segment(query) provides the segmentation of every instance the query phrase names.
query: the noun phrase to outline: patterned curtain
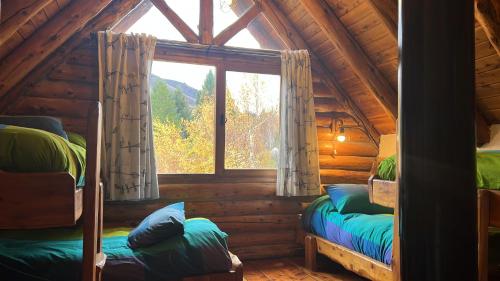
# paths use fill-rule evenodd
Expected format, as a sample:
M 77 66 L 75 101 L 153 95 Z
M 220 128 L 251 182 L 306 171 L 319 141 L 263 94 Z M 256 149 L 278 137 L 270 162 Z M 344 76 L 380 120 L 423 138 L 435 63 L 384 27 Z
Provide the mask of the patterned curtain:
M 310 61 L 307 49 L 297 51 L 282 51 L 281 56 L 281 81 L 280 104 L 280 151 L 278 164 L 277 191 L 277 196 L 297 196 L 320 195 L 319 163 L 317 137 Z
M 133 200 L 154 199 L 159 197 L 153 141 L 149 87 L 149 79 L 156 41 L 154 37 L 136 34 L 117 34 L 107 31 L 98 33 L 99 91 L 99 97 L 103 104 L 103 133 L 102 176 L 105 187 L 106 200 Z

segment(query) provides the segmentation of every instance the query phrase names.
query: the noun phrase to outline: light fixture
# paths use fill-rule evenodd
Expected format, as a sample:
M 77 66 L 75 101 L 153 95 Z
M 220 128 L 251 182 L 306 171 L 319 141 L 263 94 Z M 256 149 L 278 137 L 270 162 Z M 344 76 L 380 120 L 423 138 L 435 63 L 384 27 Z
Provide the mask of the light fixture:
M 339 132 L 336 137 L 337 141 L 340 142 L 345 142 L 346 139 L 345 130 L 344 126 L 340 126 L 339 128 Z

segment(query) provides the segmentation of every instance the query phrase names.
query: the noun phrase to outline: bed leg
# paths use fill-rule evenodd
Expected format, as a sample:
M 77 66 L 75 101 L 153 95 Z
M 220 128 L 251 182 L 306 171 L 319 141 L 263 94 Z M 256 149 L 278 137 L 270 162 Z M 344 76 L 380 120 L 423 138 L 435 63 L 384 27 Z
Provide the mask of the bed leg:
M 305 238 L 305 267 L 309 270 L 313 271 L 317 271 L 317 245 L 316 238 L 310 235 L 306 235 Z
M 487 190 L 478 190 L 478 263 L 479 281 L 488 281 L 488 273 L 489 269 L 488 264 L 488 238 L 489 216 L 489 194 Z

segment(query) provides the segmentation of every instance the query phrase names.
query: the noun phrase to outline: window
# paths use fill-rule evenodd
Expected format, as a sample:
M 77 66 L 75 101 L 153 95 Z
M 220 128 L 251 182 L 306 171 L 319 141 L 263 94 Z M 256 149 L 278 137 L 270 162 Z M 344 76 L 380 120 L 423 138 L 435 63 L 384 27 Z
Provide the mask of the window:
M 275 75 L 227 71 L 226 76 L 226 99 L 225 152 L 225 169 L 251 169 L 276 168 L 278 157 L 279 133 L 279 99 L 280 75 Z
M 167 174 L 213 174 L 215 170 L 215 128 L 214 124 L 215 110 L 215 67 L 209 66 L 155 61 L 152 66 L 152 72 L 150 80 L 154 139 L 158 173 Z

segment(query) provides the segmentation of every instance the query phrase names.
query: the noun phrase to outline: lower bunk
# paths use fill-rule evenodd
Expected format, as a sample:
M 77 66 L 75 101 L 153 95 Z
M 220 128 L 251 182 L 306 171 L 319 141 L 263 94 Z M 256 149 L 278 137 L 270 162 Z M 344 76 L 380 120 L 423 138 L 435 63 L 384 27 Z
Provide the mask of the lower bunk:
M 243 280 L 242 264 L 237 257 L 229 252 L 227 246 L 227 234 L 219 230 L 217 226 L 208 220 L 199 218 L 185 220 L 184 229 L 184 234 L 172 237 L 153 245 L 134 249 L 130 248 L 128 242 L 128 235 L 132 228 L 109 228 L 103 230 L 102 248 L 107 257 L 106 264 L 101 270 L 102 280 L 118 281 L 155 281 L 176 280 L 191 281 L 204 280 L 239 281 Z M 8 280 L 81 280 L 82 244 L 81 227 L 69 228 L 23 231 L 0 231 L 0 275 Z

